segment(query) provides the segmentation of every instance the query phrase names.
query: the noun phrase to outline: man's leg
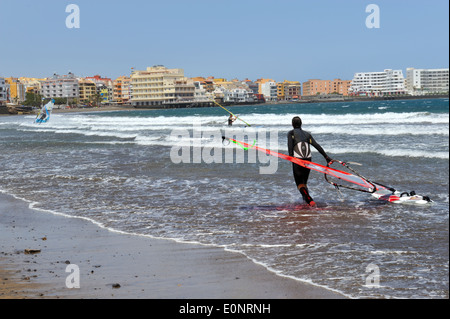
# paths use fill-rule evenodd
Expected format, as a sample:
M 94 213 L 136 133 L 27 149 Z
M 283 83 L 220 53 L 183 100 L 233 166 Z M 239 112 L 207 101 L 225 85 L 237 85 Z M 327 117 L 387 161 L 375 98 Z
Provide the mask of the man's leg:
M 301 194 L 304 201 L 308 203 L 311 206 L 316 206 L 315 202 L 314 201 L 310 195 L 308 191 L 307 185 L 308 177 L 309 179 L 310 170 L 301 166 L 294 164 L 293 171 L 294 169 L 294 176 L 297 186 L 297 187 Z
M 317 205 L 316 204 L 310 195 L 307 188 L 305 184 L 302 184 L 298 185 L 298 188 L 305 202 L 306 202 L 311 206 L 313 207 Z

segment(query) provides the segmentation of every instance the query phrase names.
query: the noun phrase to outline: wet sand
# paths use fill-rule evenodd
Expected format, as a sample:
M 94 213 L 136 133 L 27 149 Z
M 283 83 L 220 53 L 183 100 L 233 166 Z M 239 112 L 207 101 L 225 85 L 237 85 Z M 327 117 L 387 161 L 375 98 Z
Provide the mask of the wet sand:
M 326 289 L 274 274 L 262 266 L 254 263 L 239 253 L 228 252 L 216 247 L 179 243 L 173 241 L 119 233 L 110 231 L 85 219 L 77 218 L 70 218 L 30 208 L 28 203 L 5 194 L 0 193 L 0 299 L 16 299 L 20 298 L 35 299 L 47 298 L 76 299 L 183 299 L 339 299 L 345 297 Z M 75 268 L 79 269 L 79 288 L 68 288 L 66 280 L 76 276 Z M 68 285 L 73 286 L 77 281 L 69 280 Z M 27 249 L 32 251 L 27 254 Z

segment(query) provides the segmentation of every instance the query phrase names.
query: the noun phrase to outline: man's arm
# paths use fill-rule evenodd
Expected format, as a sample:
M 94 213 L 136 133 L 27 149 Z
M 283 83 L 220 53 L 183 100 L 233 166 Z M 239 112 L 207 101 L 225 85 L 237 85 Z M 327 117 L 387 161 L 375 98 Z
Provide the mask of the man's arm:
M 294 145 L 293 130 L 289 131 L 287 135 L 288 141 L 288 148 L 289 156 L 291 156 L 291 158 L 294 154 Z
M 332 161 L 332 160 L 326 153 L 320 145 L 316 142 L 312 136 L 310 136 L 310 144 L 314 146 L 326 160 L 327 162 L 328 163 Z

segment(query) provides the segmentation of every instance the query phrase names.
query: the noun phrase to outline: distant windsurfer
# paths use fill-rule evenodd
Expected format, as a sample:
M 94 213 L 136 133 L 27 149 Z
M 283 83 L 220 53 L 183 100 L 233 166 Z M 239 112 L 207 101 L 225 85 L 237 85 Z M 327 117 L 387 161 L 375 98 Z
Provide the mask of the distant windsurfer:
M 327 163 L 331 162 L 332 160 L 325 152 L 321 146 L 317 143 L 309 132 L 302 130 L 302 122 L 301 118 L 297 116 L 292 119 L 293 130 L 289 131 L 288 136 L 288 143 L 289 155 L 306 161 L 311 161 L 312 158 L 310 145 L 313 145 L 321 154 L 326 159 Z M 305 202 L 314 207 L 316 204 L 308 192 L 307 183 L 310 173 L 310 169 L 301 166 L 293 163 L 293 171 L 294 177 L 297 187 L 301 194 Z
M 232 126 L 235 121 L 236 121 L 237 117 L 233 116 L 231 113 L 228 119 L 228 126 Z
M 49 120 L 50 116 L 50 114 L 52 111 L 55 101 L 54 99 L 51 99 L 46 105 L 42 107 L 42 108 L 38 114 L 36 119 L 35 122 L 41 124 L 41 123 L 45 123 Z
M 47 117 L 47 112 L 45 110 L 44 108 L 44 110 L 40 112 L 40 116 L 38 116 L 38 120 L 41 122 L 45 121 L 45 120 Z

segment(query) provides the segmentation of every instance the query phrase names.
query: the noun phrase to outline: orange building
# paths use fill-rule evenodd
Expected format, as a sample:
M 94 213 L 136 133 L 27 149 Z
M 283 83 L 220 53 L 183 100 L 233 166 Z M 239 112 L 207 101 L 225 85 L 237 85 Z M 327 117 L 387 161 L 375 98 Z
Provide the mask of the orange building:
M 311 79 L 303 83 L 303 96 L 311 96 L 319 94 L 331 94 L 336 93 L 344 96 L 348 96 L 348 91 L 351 85 L 351 80 L 346 80 L 336 79 L 332 81 L 328 80 Z
M 337 93 L 344 96 L 348 96 L 349 94 L 349 90 L 351 86 L 352 81 L 351 80 L 347 80 L 335 79 L 332 84 L 333 86 L 333 91 L 332 93 L 336 92 Z
M 130 99 L 131 91 L 130 84 L 131 86 L 131 81 L 130 77 L 126 76 L 121 76 L 119 77 L 113 81 L 114 90 L 113 95 L 113 100 L 119 104 L 126 104 L 128 103 Z

